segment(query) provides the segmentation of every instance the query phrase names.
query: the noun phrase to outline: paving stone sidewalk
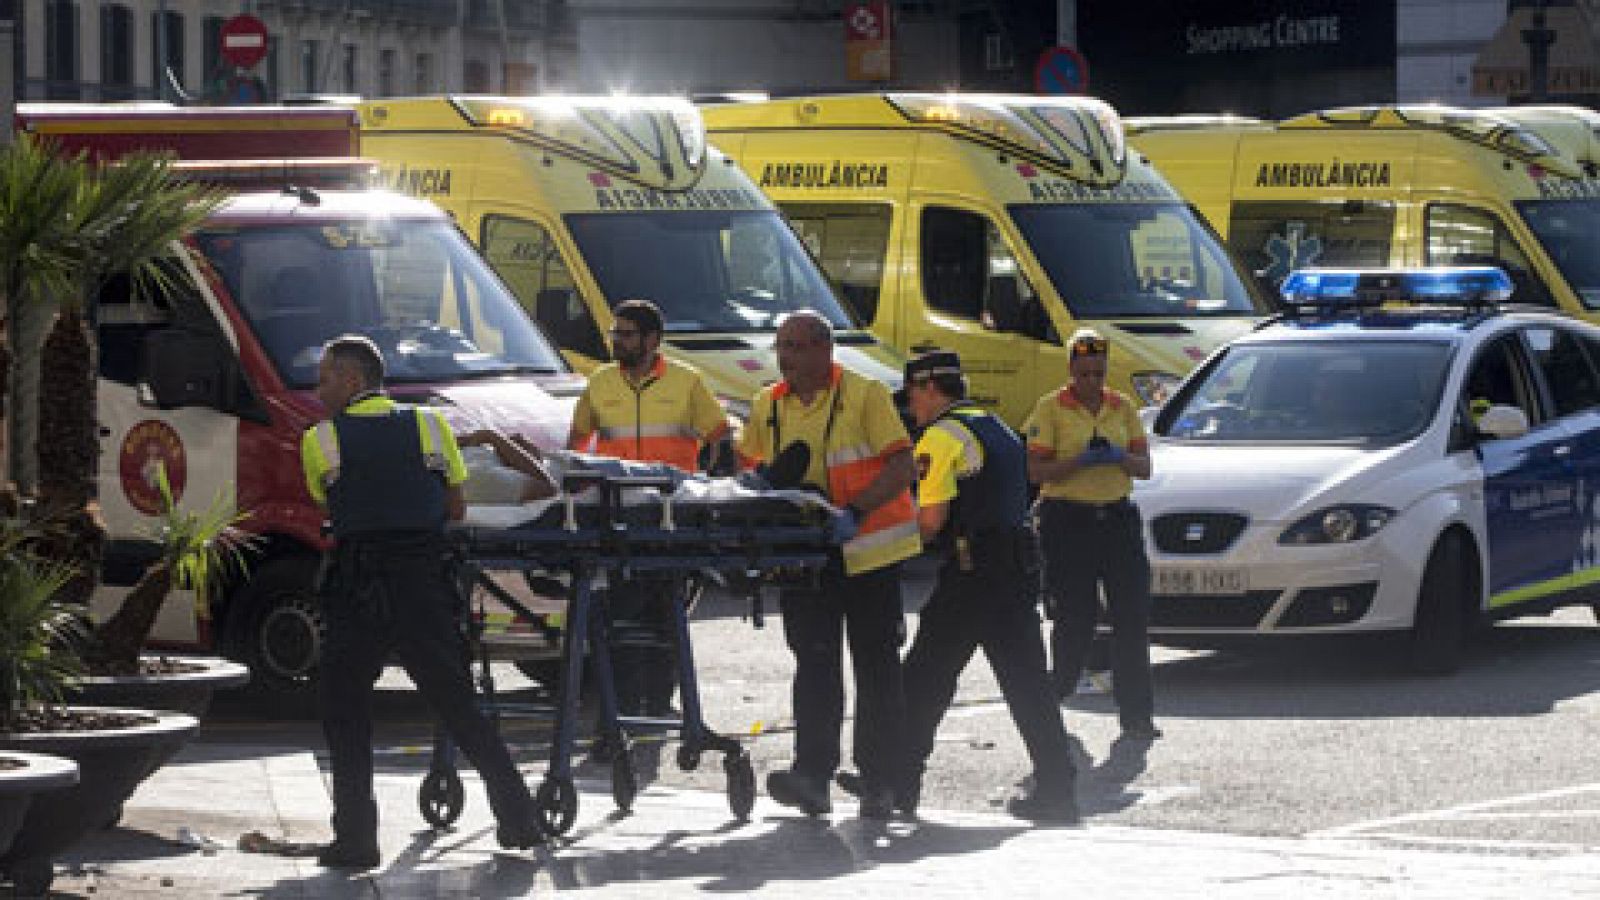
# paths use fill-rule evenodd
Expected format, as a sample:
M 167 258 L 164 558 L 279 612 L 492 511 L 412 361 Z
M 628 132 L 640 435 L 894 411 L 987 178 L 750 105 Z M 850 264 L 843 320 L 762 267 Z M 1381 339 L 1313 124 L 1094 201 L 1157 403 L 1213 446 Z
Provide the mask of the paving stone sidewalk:
M 324 769 L 311 751 L 195 744 L 157 773 L 131 799 L 120 827 L 97 834 L 59 861 L 54 897 L 65 898 L 514 898 L 564 891 L 658 898 L 710 893 L 794 897 L 916 897 L 920 900 L 1035 897 L 1116 898 L 1450 898 L 1600 897 L 1600 855 L 1534 858 L 1430 852 L 1348 841 L 1247 837 L 1094 825 L 1071 829 L 1038 829 L 1006 816 L 928 811 L 919 822 L 870 823 L 841 805 L 830 819 L 809 820 L 760 798 L 749 823 L 733 822 L 723 795 L 651 786 L 638 798 L 633 815 L 615 815 L 607 783 L 583 781 L 578 821 L 567 844 L 521 853 L 498 851 L 481 786 L 468 771 L 466 812 L 452 830 L 427 831 L 417 809 L 417 760 L 384 770 L 378 776 L 384 867 L 354 878 L 320 869 L 311 860 L 239 852 L 237 836 L 255 830 L 297 842 L 326 839 L 328 802 Z

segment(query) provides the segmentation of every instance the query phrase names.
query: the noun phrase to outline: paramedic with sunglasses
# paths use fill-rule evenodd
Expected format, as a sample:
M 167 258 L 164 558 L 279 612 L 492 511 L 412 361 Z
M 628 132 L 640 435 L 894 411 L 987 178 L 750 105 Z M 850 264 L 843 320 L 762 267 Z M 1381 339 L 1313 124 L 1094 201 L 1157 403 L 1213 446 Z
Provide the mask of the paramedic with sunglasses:
M 1161 736 L 1153 721 L 1153 693 L 1148 634 L 1150 602 L 1150 567 L 1144 548 L 1140 515 L 1129 498 L 1133 478 L 1150 478 L 1151 462 L 1147 437 L 1128 396 L 1105 387 L 1109 342 L 1091 329 L 1079 329 L 1069 342 L 1070 384 L 1041 398 L 1023 429 L 1029 452 L 1028 477 L 1040 486 L 1039 531 L 1046 563 L 1047 595 L 1052 600 L 1054 624 L 1050 640 L 1055 684 L 1064 697 L 1075 689 L 1096 630 L 1102 588 L 1112 628 L 1111 655 L 1113 690 L 1124 740 L 1149 741 Z

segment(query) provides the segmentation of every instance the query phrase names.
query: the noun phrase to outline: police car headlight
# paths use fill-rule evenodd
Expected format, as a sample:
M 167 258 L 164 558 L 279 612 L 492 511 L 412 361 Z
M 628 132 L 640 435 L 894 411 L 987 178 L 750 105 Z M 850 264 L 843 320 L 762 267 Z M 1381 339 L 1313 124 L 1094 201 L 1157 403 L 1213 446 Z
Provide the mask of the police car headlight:
M 1159 407 L 1174 393 L 1181 382 L 1181 378 L 1168 372 L 1151 371 L 1132 374 L 1131 383 L 1142 405 Z
M 1289 545 L 1344 543 L 1365 539 L 1380 530 L 1396 514 L 1393 509 L 1374 505 L 1349 504 L 1330 507 L 1316 512 L 1296 522 L 1280 536 L 1279 543 Z

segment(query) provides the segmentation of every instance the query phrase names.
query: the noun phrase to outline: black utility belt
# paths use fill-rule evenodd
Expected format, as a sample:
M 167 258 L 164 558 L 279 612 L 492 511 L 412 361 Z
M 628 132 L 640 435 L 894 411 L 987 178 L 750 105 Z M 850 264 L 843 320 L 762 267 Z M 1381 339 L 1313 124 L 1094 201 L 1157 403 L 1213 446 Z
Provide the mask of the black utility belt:
M 1136 507 L 1129 498 L 1123 498 L 1105 503 L 1093 503 L 1056 497 L 1045 497 L 1040 499 L 1042 504 L 1055 505 L 1063 509 L 1102 512 L 1132 510 Z

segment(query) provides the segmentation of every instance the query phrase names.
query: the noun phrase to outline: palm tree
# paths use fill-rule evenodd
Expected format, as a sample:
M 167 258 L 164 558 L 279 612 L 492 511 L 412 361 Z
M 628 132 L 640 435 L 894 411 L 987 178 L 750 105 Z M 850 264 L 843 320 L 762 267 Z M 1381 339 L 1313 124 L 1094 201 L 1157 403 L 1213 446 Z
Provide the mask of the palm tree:
M 99 569 L 104 533 L 93 497 L 99 456 L 96 365 L 93 335 L 85 315 L 91 299 L 110 277 L 124 275 L 139 289 L 161 291 L 175 279 L 187 277 L 185 269 L 169 265 L 173 243 L 202 222 L 225 196 L 214 188 L 181 180 L 164 154 L 135 153 L 103 167 L 89 167 L 71 218 L 75 225 L 73 245 L 85 251 L 71 292 L 59 294 L 59 313 L 37 357 L 17 351 L 24 363 L 37 363 L 40 371 L 37 447 L 49 450 L 38 454 L 38 494 L 41 505 L 62 517 L 62 551 L 55 558 L 71 562 L 78 574 L 66 591 L 67 599 L 87 603 Z

